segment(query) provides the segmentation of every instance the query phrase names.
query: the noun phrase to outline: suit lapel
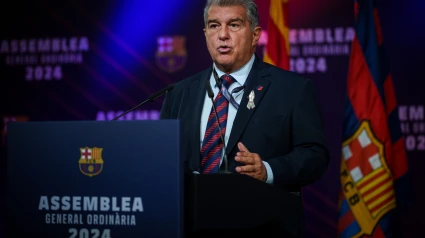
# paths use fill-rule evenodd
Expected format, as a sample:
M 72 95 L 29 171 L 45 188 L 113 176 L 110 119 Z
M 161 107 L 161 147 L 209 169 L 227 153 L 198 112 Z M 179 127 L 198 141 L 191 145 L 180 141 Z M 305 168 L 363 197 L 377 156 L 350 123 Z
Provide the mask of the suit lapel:
M 210 69 L 205 71 L 205 73 L 201 74 L 198 79 L 191 85 L 190 90 L 190 96 L 189 100 L 191 105 L 188 106 L 193 108 L 195 110 L 188 110 L 193 112 L 190 118 L 188 126 L 193 127 L 192 133 L 190 137 L 190 143 L 192 150 L 192 158 L 190 163 L 193 170 L 198 170 L 200 167 L 200 133 L 201 115 L 205 98 L 206 90 L 205 86 L 208 79 L 209 81 L 212 71 L 212 66 Z
M 252 116 L 255 112 L 269 86 L 270 82 L 268 78 L 269 74 L 267 70 L 263 70 L 264 64 L 256 57 L 255 61 L 246 82 L 247 82 L 242 99 L 233 124 L 232 129 L 226 149 L 226 153 L 229 154 L 237 143 L 245 128 L 249 122 Z M 253 101 L 255 106 L 253 109 L 248 109 L 249 95 L 253 91 L 255 96 Z

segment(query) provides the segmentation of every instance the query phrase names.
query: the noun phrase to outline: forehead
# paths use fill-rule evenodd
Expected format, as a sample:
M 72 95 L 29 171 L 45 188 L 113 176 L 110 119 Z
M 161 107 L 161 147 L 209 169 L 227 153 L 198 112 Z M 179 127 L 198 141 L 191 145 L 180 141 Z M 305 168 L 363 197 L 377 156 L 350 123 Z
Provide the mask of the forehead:
M 209 10 L 208 13 L 208 21 L 211 20 L 223 21 L 223 22 L 227 21 L 231 19 L 236 19 L 238 18 L 247 21 L 247 14 L 245 8 L 241 6 L 222 6 L 212 5 Z

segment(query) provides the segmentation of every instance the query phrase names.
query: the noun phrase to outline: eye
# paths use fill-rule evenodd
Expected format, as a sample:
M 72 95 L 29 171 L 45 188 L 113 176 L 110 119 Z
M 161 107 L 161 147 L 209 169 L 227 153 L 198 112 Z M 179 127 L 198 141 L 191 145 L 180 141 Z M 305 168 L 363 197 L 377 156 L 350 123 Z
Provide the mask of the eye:
M 229 26 L 232 31 L 236 31 L 240 29 L 241 25 L 240 27 L 240 24 L 236 23 L 231 23 Z
M 210 24 L 209 27 L 211 29 L 215 29 L 219 27 L 219 25 L 217 24 Z

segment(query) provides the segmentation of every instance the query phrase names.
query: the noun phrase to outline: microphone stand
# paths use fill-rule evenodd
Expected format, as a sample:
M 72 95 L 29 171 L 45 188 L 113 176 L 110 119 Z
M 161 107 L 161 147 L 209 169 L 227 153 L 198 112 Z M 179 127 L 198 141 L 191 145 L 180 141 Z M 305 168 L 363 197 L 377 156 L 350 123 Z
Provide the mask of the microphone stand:
M 114 121 L 118 119 L 132 111 L 137 108 L 147 103 L 155 100 L 163 94 L 167 92 L 168 91 L 172 90 L 174 87 L 174 85 L 170 85 L 152 94 L 144 101 L 130 109 L 112 119 L 111 121 Z

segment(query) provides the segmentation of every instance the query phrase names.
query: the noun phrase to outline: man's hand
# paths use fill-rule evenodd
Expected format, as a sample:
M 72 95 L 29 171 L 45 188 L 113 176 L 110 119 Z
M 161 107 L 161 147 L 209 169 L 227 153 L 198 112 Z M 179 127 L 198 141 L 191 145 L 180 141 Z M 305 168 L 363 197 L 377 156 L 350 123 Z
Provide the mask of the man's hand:
M 244 166 L 240 166 L 236 167 L 236 171 L 242 174 L 245 174 L 254 178 L 258 179 L 262 181 L 266 181 L 267 179 L 267 171 L 264 164 L 258 154 L 249 152 L 249 151 L 240 141 L 238 144 L 239 153 L 238 151 L 235 157 L 235 161 L 245 164 Z

